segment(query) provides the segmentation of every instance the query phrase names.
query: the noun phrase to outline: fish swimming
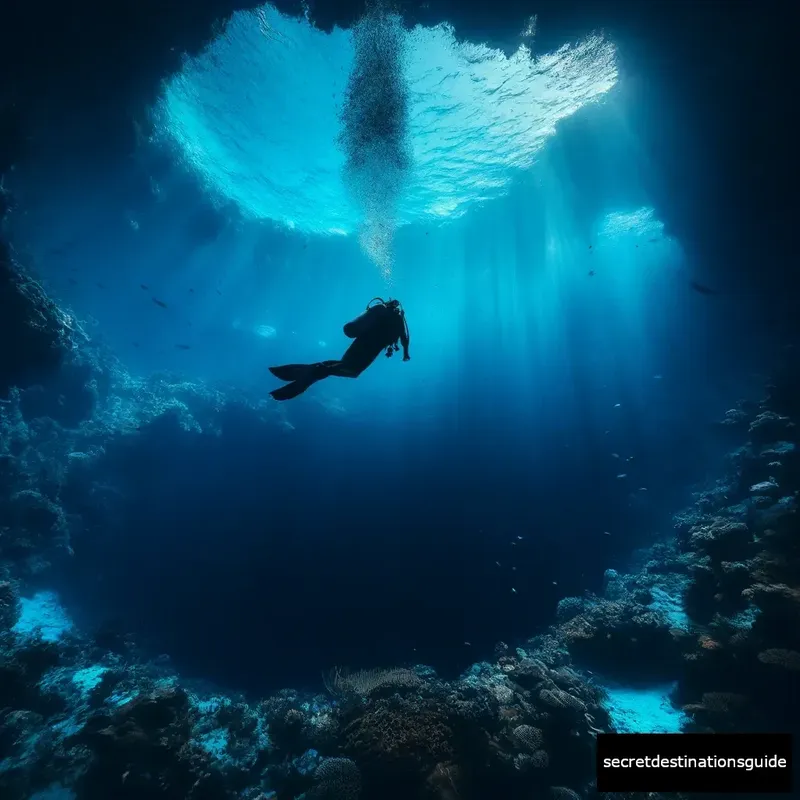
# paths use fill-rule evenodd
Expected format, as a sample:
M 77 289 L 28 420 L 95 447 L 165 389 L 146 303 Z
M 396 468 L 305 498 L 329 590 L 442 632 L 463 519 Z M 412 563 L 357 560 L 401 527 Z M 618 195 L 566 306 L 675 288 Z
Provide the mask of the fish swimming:
M 181 344 L 176 344 L 174 348 L 182 350 L 187 350 L 191 349 L 191 345 Z
M 154 303 L 160 307 L 165 308 L 165 309 L 168 307 L 167 304 L 162 301 L 158 300 L 157 298 L 153 297 L 152 299 Z

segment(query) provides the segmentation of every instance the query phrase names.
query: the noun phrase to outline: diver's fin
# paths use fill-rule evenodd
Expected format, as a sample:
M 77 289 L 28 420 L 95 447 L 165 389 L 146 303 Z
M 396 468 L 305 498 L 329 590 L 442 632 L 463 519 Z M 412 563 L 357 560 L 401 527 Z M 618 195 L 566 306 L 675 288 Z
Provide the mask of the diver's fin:
M 295 381 L 306 377 L 313 365 L 303 364 L 291 364 L 286 366 L 269 367 L 269 371 L 277 378 L 284 381 Z
M 307 390 L 317 380 L 304 380 L 302 381 L 296 380 L 270 392 L 270 394 L 276 401 L 283 401 L 295 398 Z

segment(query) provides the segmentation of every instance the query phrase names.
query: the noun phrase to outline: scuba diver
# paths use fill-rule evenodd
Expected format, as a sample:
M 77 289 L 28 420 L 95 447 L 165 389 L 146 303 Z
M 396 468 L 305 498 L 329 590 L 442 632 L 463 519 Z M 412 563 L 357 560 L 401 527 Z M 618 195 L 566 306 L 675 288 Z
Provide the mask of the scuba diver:
M 403 348 L 403 362 L 410 359 L 408 350 L 410 338 L 408 326 L 402 306 L 398 300 L 384 300 L 378 297 L 370 301 L 362 314 L 344 325 L 343 333 L 354 340 L 340 360 L 330 360 L 309 364 L 294 364 L 269 368 L 271 373 L 288 384 L 269 393 L 274 399 L 282 401 L 294 398 L 306 391 L 313 384 L 330 376 L 356 378 L 384 351 L 387 358 L 399 350 L 399 342 Z

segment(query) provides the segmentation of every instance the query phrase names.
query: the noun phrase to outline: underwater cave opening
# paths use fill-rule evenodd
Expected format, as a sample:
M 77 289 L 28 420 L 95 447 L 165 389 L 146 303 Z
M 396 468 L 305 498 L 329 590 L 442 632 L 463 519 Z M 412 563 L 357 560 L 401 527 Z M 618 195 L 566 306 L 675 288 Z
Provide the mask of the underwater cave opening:
M 325 34 L 267 8 L 263 14 L 238 14 L 211 47 L 168 83 L 155 114 L 156 136 L 113 170 L 88 163 L 48 163 L 17 169 L 13 181 L 20 208 L 8 220 L 15 245 L 29 253 L 49 290 L 84 321 L 93 338 L 104 340 L 133 376 L 182 375 L 183 386 L 225 382 L 226 400 L 201 432 L 184 429 L 169 413 L 114 435 L 89 484 L 66 487 L 90 524 L 73 536 L 75 556 L 56 581 L 76 618 L 93 627 L 115 617 L 153 652 L 168 652 L 184 672 L 255 692 L 316 680 L 328 668 L 426 662 L 450 676 L 491 651 L 496 640 L 521 640 L 549 622 L 559 598 L 601 586 L 603 572 L 648 538 L 704 461 L 705 419 L 729 399 L 747 366 L 719 309 L 688 289 L 691 266 L 648 202 L 644 159 L 625 123 L 625 87 L 618 87 L 613 45 L 597 36 L 535 59 L 523 48 L 513 57 L 456 38 L 445 28 L 412 31 L 407 71 L 413 168 L 393 203 L 393 264 L 390 284 L 359 245 L 360 212 L 347 192 L 338 120 L 355 49 L 346 30 Z M 273 388 L 267 365 L 333 357 L 344 344 L 340 326 L 376 294 L 401 297 L 412 325 L 412 361 L 382 360 L 356 382 L 327 382 L 280 411 L 251 408 Z M 31 414 L 54 413 L 58 388 L 25 399 Z M 92 508 L 97 483 L 113 487 L 113 509 Z

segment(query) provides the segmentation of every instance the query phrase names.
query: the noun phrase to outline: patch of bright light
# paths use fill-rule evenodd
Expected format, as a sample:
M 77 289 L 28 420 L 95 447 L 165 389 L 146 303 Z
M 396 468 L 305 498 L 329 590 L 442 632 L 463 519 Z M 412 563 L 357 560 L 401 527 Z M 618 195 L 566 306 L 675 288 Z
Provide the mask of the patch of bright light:
M 14 633 L 25 638 L 31 638 L 39 636 L 46 642 L 53 642 L 57 641 L 74 626 L 61 605 L 57 594 L 50 591 L 40 591 L 30 598 L 21 598 L 20 604 L 21 608 L 20 618 L 13 628 Z
M 605 705 L 615 731 L 619 733 L 679 733 L 686 719 L 685 714 L 670 703 L 669 696 L 675 687 L 673 683 L 643 688 L 637 688 L 618 686 L 603 686 L 608 695 Z
M 598 238 L 617 239 L 623 237 L 634 236 L 659 241 L 666 238 L 664 234 L 664 224 L 655 215 L 654 209 L 650 207 L 644 207 L 632 212 L 616 212 L 608 214 L 601 223 L 598 232 Z
M 229 699 L 222 697 L 212 697 L 201 700 L 190 694 L 189 698 L 194 709 L 199 713 L 205 715 L 216 713 L 221 708 L 229 704 Z
M 157 131 L 205 181 L 212 191 L 235 202 L 247 217 L 268 219 L 309 232 L 340 235 L 358 230 L 362 216 L 350 200 L 343 181 L 344 156 L 336 144 L 344 92 L 353 58 L 352 33 L 336 29 L 326 35 L 304 20 L 285 17 L 269 4 L 261 10 L 235 13 L 224 31 L 201 56 L 187 60 L 182 72 L 169 81 L 155 113 Z M 410 92 L 410 133 L 414 165 L 398 214 L 398 223 L 462 215 L 473 205 L 502 195 L 518 171 L 530 167 L 558 122 L 607 92 L 617 80 L 614 46 L 599 35 L 535 58 L 525 44 L 511 57 L 486 46 L 456 41 L 452 27 L 440 25 L 431 29 L 418 26 L 408 33 L 406 75 Z
M 89 692 L 100 684 L 104 675 L 108 670 L 107 668 L 99 665 L 77 670 L 72 677 L 72 682 L 85 694 Z
M 225 729 L 221 728 L 217 728 L 199 737 L 198 742 L 201 748 L 214 758 L 221 759 L 225 757 L 229 742 L 229 732 Z
M 650 604 L 650 608 L 663 614 L 667 621 L 670 627 L 685 631 L 690 630 L 690 621 L 683 604 L 681 597 L 673 595 L 658 587 L 652 587 L 651 592 L 653 599 Z
M 110 705 L 117 707 L 121 707 L 135 699 L 140 694 L 136 691 L 130 692 L 116 692 L 109 696 L 106 702 Z

